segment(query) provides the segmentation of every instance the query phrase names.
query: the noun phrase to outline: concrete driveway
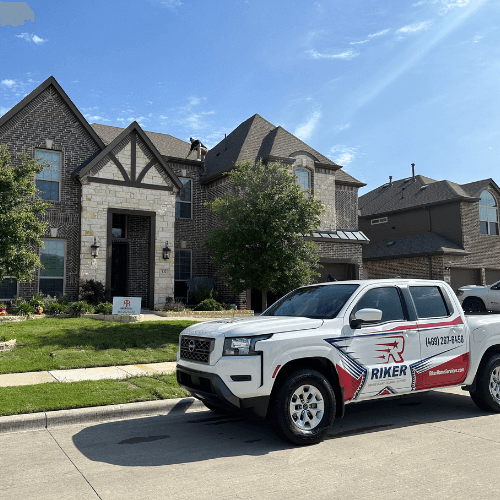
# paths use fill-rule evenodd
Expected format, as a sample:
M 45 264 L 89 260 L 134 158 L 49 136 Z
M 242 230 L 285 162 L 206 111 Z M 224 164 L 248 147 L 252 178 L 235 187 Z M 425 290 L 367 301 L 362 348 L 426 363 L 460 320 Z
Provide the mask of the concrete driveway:
M 498 459 L 500 455 L 500 415 L 484 413 L 475 407 L 467 393 L 456 388 L 384 401 L 360 403 L 347 407 L 345 419 L 337 420 L 324 443 L 307 447 L 295 447 L 279 440 L 265 424 L 235 416 L 221 416 L 208 411 L 180 413 L 86 425 L 75 425 L 40 431 L 12 433 L 0 436 L 0 498 L 10 499 L 204 499 L 288 499 L 293 498 L 330 499 L 489 499 L 498 497 Z

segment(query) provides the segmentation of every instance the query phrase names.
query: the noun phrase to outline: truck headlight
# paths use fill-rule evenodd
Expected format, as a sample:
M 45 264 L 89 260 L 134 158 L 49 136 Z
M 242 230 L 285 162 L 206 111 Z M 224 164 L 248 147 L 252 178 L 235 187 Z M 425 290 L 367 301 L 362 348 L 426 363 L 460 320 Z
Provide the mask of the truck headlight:
M 463 295 L 464 293 L 464 291 L 462 290 L 457 290 L 456 295 L 459 296 Z
M 226 338 L 224 342 L 223 355 L 227 356 L 248 355 L 254 355 L 258 353 L 258 351 L 255 351 L 255 345 L 258 341 L 263 340 L 270 338 L 272 334 L 268 335 L 264 335 L 251 337 L 238 337 Z

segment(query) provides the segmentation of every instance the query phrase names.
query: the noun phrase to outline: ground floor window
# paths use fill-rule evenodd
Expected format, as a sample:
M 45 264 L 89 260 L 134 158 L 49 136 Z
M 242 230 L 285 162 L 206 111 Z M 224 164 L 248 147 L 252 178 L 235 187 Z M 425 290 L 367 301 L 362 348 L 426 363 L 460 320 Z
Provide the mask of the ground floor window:
M 174 271 L 174 294 L 175 300 L 181 300 L 187 303 L 188 297 L 188 291 L 187 280 L 191 278 L 191 250 L 175 250 Z
M 65 259 L 65 240 L 42 240 L 45 244 L 41 249 L 41 253 L 40 258 L 43 268 L 40 269 L 39 284 L 39 293 L 58 296 L 64 294 Z
M 14 298 L 17 294 L 17 280 L 13 279 L 7 277 L 0 282 L 0 301 L 5 300 L 10 300 Z

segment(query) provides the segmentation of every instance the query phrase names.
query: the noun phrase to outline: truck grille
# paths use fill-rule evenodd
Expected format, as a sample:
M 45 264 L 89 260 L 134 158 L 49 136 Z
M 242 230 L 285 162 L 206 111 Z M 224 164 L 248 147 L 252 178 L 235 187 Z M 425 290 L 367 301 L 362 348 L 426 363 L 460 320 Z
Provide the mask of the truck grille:
M 180 359 L 207 364 L 209 363 L 210 354 L 213 349 L 214 340 L 212 339 L 188 336 L 181 336 L 180 343 Z

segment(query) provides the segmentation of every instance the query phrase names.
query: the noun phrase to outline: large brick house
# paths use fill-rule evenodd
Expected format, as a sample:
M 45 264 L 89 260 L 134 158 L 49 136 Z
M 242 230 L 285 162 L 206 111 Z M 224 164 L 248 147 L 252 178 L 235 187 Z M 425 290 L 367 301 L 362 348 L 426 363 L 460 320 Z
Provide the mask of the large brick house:
M 67 294 L 72 300 L 78 297 L 78 279 L 93 279 L 102 282 L 112 295 L 141 297 L 144 308 L 163 307 L 168 296 L 183 299 L 200 284 L 216 285 L 221 300 L 259 309 L 261 301 L 256 290 L 235 296 L 223 283 L 202 246 L 204 236 L 217 222 L 216 217 L 203 204 L 231 189 L 230 179 L 224 174 L 238 162 L 261 159 L 265 162 L 282 161 L 295 171 L 303 188 L 311 188 L 313 195 L 324 203 L 327 211 L 312 239 L 318 243 L 322 266 L 322 278 L 351 279 L 363 276 L 362 247 L 369 240 L 358 230 L 357 211 L 357 191 L 363 184 L 344 172 L 342 168 L 282 128 L 276 127 L 256 114 L 241 124 L 210 151 L 203 162 L 189 156 L 190 144 L 167 134 L 146 132 L 135 121 L 125 128 L 88 123 L 54 78 L 50 77 L 0 119 L 0 143 L 7 145 L 15 167 L 17 154 L 27 151 L 32 158 L 40 158 L 51 164 L 36 179 L 40 192 L 51 204 L 42 218 L 49 223 L 43 238 L 45 246 L 39 250 L 44 266 L 30 283 L 0 283 L 0 299 L 10 299 L 14 294 L 29 297 L 36 293 Z M 93 256 L 95 245 L 100 245 L 97 257 Z
M 490 284 L 500 279 L 500 243 L 498 213 L 500 189 L 493 179 L 486 179 L 461 185 L 445 180 L 439 181 L 420 175 L 414 175 L 408 178 L 389 182 L 360 197 L 359 201 L 360 213 L 359 222 L 360 228 L 370 239 L 370 243 L 363 248 L 364 267 L 368 278 L 385 278 L 399 276 L 406 278 L 441 279 L 449 282 L 454 290 L 469 284 Z

